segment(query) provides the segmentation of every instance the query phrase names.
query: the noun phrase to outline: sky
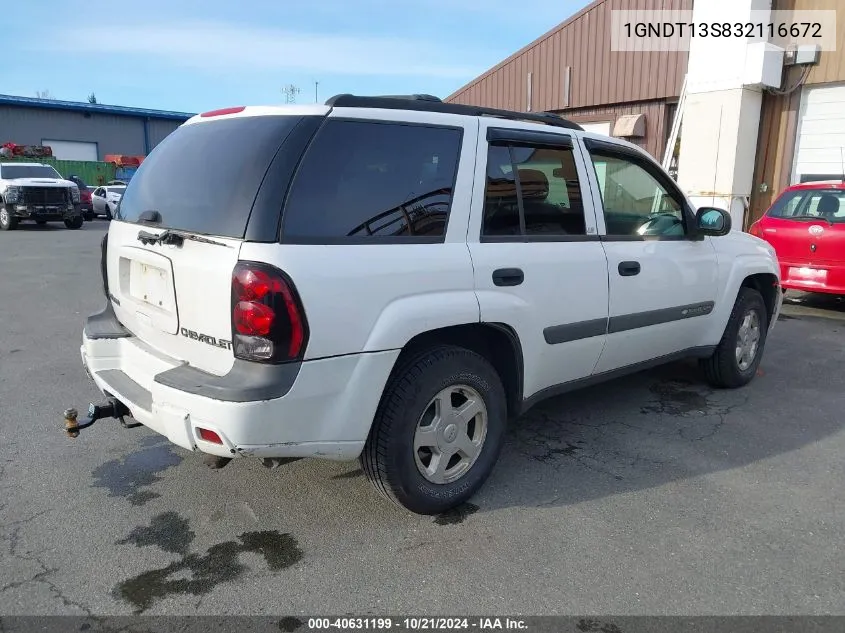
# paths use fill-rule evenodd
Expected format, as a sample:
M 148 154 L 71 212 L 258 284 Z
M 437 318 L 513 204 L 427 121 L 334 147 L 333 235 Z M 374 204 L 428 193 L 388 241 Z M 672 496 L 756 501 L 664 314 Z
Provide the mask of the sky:
M 4 46 L 0 75 L 0 94 L 35 96 L 37 91 L 47 91 L 56 99 L 84 102 L 92 91 L 100 103 L 189 112 L 197 112 L 229 105 L 256 105 L 284 103 L 284 87 L 292 84 L 301 90 L 295 101 L 303 103 L 320 102 L 337 93 L 374 94 L 430 93 L 443 98 L 561 22 L 587 4 L 585 0 L 251 0 L 1 0 L 4 33 L 16 33 L 14 45 Z

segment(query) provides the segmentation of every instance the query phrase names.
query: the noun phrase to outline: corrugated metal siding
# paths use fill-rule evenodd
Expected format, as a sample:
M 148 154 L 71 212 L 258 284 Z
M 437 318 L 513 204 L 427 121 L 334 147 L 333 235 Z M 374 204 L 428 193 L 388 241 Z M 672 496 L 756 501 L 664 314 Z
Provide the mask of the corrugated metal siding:
M 58 140 L 96 142 L 98 146 L 98 157 L 101 161 L 108 154 L 145 155 L 144 122 L 142 118 L 126 116 L 40 109 L 0 105 L 0 143 L 9 142 L 28 145 L 39 145 L 45 138 Z M 150 142 L 152 146 L 176 127 L 176 122 L 150 120 Z
M 646 135 L 642 138 L 630 138 L 624 139 L 643 148 L 661 162 L 668 133 L 668 128 L 671 124 L 669 110 L 671 106 L 660 100 L 646 102 L 621 104 L 562 111 L 560 113 L 567 118 L 580 123 L 607 121 L 614 123 L 618 117 L 625 115 L 644 114 L 646 123 Z
M 797 90 L 789 95 L 780 95 L 764 94 L 763 98 L 752 193 L 750 201 L 750 211 L 746 216 L 746 228 L 753 222 L 759 219 L 774 199 L 789 183 L 791 169 L 794 155 L 801 91 Z M 765 185 L 766 191 L 761 191 L 761 185 Z
M 151 150 L 167 136 L 175 130 L 181 125 L 181 122 L 176 121 L 151 119 L 148 124 L 150 148 Z
M 86 184 L 90 186 L 104 185 L 105 183 L 115 179 L 115 167 L 112 163 L 85 161 L 59 160 L 44 158 L 12 158 L 8 159 L 2 159 L 14 162 L 36 162 L 50 164 L 65 178 L 72 175 L 78 176 Z
M 570 19 L 493 68 L 446 99 L 452 102 L 520 110 L 526 110 L 527 72 L 533 75 L 533 109 L 558 110 L 564 108 L 563 72 L 566 65 L 571 67 L 570 109 L 599 105 L 673 98 L 679 95 L 688 60 L 688 52 L 652 52 L 646 53 L 614 52 L 610 50 L 611 10 L 692 10 L 692 0 L 598 0 Z
M 819 64 L 810 71 L 807 80 L 807 84 L 814 84 L 845 81 L 845 0 L 779 0 L 778 8 L 798 10 L 838 10 L 836 35 L 836 51 L 821 51 Z
M 752 195 L 746 226 L 760 218 L 774 199 L 790 182 L 795 152 L 802 90 L 798 89 L 789 95 L 774 95 L 766 92 L 763 97 Z M 772 7 L 778 10 L 813 10 L 838 9 L 841 13 L 837 17 L 837 51 L 821 51 L 818 65 L 813 67 L 809 74 L 805 86 L 845 81 L 845 21 L 841 12 L 845 5 L 844 0 L 777 0 Z M 791 69 L 785 76 L 784 86 L 791 86 L 798 79 L 799 69 Z M 765 192 L 760 191 L 761 185 L 765 185 Z

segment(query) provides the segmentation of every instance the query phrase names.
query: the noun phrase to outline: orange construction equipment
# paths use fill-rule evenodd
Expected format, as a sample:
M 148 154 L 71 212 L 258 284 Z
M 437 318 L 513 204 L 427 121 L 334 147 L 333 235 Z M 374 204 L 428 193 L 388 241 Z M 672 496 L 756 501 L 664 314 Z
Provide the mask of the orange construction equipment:
M 104 157 L 105 162 L 113 163 L 119 167 L 138 167 L 146 157 L 142 155 L 135 156 L 125 155 L 117 155 L 109 154 Z

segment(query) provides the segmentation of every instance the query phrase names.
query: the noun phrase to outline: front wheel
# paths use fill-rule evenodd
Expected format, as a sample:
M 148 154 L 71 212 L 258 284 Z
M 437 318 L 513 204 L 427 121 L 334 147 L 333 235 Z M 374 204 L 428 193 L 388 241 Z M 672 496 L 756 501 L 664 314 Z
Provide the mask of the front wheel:
M 64 221 L 65 226 L 69 229 L 76 230 L 82 228 L 84 221 L 82 215 L 77 215 Z
M 491 473 L 502 446 L 507 420 L 506 398 L 500 378 L 491 364 L 482 356 L 465 348 L 442 346 L 416 355 L 399 367 L 388 383 L 377 411 L 361 460 L 363 469 L 377 490 L 396 503 L 415 513 L 424 514 L 442 513 L 468 500 L 482 485 Z
M 765 303 L 761 294 L 752 288 L 741 287 L 722 338 L 713 355 L 700 362 L 707 379 L 713 386 L 723 388 L 736 388 L 746 385 L 754 378 L 761 360 L 768 330 L 768 315 Z
M 0 230 L 13 230 L 17 226 L 17 221 L 5 207 L 0 202 Z

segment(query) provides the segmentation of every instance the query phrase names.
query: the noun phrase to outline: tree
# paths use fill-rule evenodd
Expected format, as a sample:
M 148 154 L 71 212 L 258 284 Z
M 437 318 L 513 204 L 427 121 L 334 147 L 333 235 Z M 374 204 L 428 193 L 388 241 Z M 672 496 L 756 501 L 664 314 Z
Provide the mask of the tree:
M 50 91 L 51 90 L 44 90 L 42 91 L 36 91 L 35 93 L 37 98 L 44 99 L 50 99 L 50 100 L 54 99 L 54 97 Z
M 94 104 L 98 103 L 95 93 L 92 92 L 88 97 L 88 103 Z

